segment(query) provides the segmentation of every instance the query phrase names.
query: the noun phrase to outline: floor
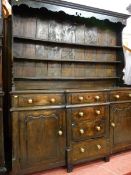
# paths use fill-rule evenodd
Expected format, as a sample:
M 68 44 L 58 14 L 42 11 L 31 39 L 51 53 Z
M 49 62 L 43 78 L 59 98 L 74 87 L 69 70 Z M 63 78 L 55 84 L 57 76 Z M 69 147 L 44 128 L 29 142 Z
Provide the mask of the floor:
M 65 168 L 59 168 L 42 172 L 41 173 L 33 174 L 34 175 L 131 175 L 131 151 L 127 151 L 129 152 L 126 152 L 114 155 L 110 157 L 110 161 L 109 162 L 105 162 L 101 160 L 93 162 L 80 165 L 74 166 L 73 172 L 69 173 L 67 173 Z

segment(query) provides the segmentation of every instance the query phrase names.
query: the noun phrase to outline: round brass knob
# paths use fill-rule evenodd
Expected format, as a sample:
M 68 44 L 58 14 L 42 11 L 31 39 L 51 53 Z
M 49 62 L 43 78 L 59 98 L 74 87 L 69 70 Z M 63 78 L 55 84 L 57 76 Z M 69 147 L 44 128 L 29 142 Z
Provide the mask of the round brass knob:
M 74 122 L 73 124 L 72 122 L 72 126 L 75 126 Z
M 78 98 L 81 102 L 82 100 L 83 102 L 84 98 L 83 96 L 79 96 Z
M 84 148 L 80 148 L 81 153 L 84 153 L 85 151 L 85 149 Z
M 51 98 L 50 102 L 51 100 L 51 103 L 55 103 L 56 102 L 55 98 Z
M 120 95 L 115 95 L 115 98 L 118 99 L 120 98 Z
M 63 133 L 60 129 L 58 132 L 59 136 L 62 136 Z
M 97 147 L 99 151 L 102 147 L 101 146 L 101 145 L 98 144 Z
M 101 111 L 100 110 L 96 110 L 96 114 L 100 115 L 101 113 Z
M 79 116 L 82 117 L 84 116 L 84 113 L 83 112 L 79 112 Z
M 111 126 L 114 128 L 115 127 L 115 123 L 111 122 Z
M 95 96 L 95 99 L 98 100 L 100 99 L 100 96 Z
M 101 130 L 101 127 L 100 126 L 96 126 L 96 130 L 99 131 Z
M 84 134 L 84 129 L 80 129 L 80 134 Z
M 129 97 L 131 97 L 131 93 L 130 92 Z
M 14 98 L 18 98 L 17 94 L 16 96 L 15 94 Z
M 28 103 L 31 104 L 33 103 L 33 101 L 30 97 L 30 99 L 28 99 Z

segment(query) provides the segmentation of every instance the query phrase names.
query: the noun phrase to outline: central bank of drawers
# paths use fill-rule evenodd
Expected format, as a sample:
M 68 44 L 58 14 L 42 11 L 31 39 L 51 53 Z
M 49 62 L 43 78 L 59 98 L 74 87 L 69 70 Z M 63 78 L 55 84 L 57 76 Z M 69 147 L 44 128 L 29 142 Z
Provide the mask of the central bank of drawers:
M 108 101 L 109 99 L 108 92 L 104 91 L 86 92 L 75 92 L 71 91 L 73 92 L 68 92 L 67 99 L 67 103 L 69 106 L 68 113 L 70 114 L 71 126 L 71 143 L 72 151 L 71 156 L 72 162 L 74 163 L 85 160 L 94 159 L 98 157 L 103 157 L 109 154 L 109 142 L 108 138 L 109 134 L 109 106 Z

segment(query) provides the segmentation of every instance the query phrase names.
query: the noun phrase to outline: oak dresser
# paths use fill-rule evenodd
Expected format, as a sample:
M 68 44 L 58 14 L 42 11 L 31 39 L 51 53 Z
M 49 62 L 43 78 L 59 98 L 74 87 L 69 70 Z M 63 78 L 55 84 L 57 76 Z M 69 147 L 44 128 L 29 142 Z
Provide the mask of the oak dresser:
M 5 23 L 5 43 L 6 49 L 5 60 L 5 64 L 9 64 L 6 76 L 7 89 L 6 101 L 8 102 L 7 119 L 10 125 L 8 130 L 10 147 L 10 160 L 7 161 L 8 167 L 10 164 L 10 174 L 15 175 L 23 175 L 32 173 L 61 166 L 66 166 L 68 173 L 72 171 L 73 165 L 84 162 L 88 162 L 92 160 L 101 159 L 108 161 L 111 154 L 131 148 L 131 88 L 123 83 L 123 78 L 124 58 L 122 44 L 122 30 L 126 24 L 126 19 L 130 16 L 123 14 L 99 9 L 57 0 L 12 0 L 13 15 Z

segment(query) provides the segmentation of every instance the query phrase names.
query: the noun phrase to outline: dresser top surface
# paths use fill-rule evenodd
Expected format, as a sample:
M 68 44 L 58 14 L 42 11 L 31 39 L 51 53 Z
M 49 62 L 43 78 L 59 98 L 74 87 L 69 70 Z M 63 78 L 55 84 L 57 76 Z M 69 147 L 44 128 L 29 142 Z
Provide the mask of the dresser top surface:
M 81 89 L 83 90 L 79 89 L 73 89 L 59 90 L 20 90 L 12 91 L 11 94 L 17 94 L 15 93 L 20 94 L 37 94 L 40 93 L 38 94 L 50 93 L 48 94 L 55 93 L 65 93 L 63 92 L 70 93 L 77 93 L 82 92 L 80 93 L 84 92 L 82 93 L 87 92 L 102 92 L 115 91 L 119 91 L 123 90 L 121 91 L 131 90 L 131 87 L 114 87 L 116 88 L 104 89 L 99 89 L 87 90 Z

